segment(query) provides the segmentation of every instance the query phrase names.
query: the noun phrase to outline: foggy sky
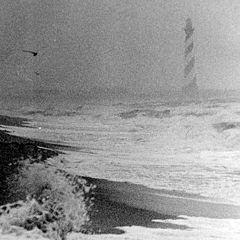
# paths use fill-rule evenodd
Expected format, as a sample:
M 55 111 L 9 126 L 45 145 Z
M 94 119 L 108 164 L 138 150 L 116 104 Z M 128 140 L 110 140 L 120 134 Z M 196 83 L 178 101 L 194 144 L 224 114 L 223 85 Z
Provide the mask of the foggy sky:
M 124 87 L 136 92 L 148 92 L 158 89 L 165 89 L 173 87 L 181 87 L 183 83 L 184 35 L 183 29 L 186 17 L 191 17 L 195 30 L 195 48 L 197 77 L 200 88 L 240 88 L 240 0 L 120 0 L 13 0 L 15 1 L 1 0 L 0 13 L 0 86 L 2 91 L 13 89 L 30 88 L 34 87 L 41 89 L 52 88 L 62 89 L 75 88 L 88 89 L 95 86 Z M 22 49 L 38 51 L 38 56 L 34 57 L 30 54 L 22 52 Z M 39 72 L 38 76 L 33 72 Z

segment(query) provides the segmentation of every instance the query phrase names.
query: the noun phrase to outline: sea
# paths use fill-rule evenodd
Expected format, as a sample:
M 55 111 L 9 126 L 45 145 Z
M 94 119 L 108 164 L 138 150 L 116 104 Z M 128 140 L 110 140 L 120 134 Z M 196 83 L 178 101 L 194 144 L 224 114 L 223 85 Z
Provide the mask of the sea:
M 67 239 L 96 239 L 103 240 L 108 239 L 119 240 L 126 239 L 130 240 L 161 239 L 165 240 L 198 239 L 208 240 L 217 239 L 235 240 L 240 239 L 240 99 L 222 99 L 216 98 L 194 102 L 183 102 L 169 101 L 156 99 L 88 102 L 71 106 L 51 105 L 42 107 L 22 106 L 17 108 L 7 107 L 1 103 L 0 115 L 28 118 L 27 127 L 0 126 L 0 129 L 9 130 L 11 134 L 70 147 L 61 150 L 63 154 L 56 158 L 49 159 L 49 163 L 56 167 L 60 167 L 73 175 L 84 176 L 99 180 L 111 200 L 115 202 L 128 205 L 135 208 L 175 217 L 163 218 L 151 218 L 151 224 L 145 224 L 140 221 L 134 221 L 133 212 L 126 213 L 120 223 L 113 224 L 115 231 L 98 234 L 85 234 L 72 231 L 67 235 Z M 45 236 L 32 231 L 2 231 L 0 239 L 45 239 Z M 118 210 L 107 213 L 105 217 L 111 219 L 111 215 L 118 215 Z

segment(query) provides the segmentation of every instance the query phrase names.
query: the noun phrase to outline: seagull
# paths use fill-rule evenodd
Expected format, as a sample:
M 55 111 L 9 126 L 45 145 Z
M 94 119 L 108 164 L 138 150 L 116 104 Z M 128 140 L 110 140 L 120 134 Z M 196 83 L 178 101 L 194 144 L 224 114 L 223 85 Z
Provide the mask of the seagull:
M 31 51 L 27 50 L 23 50 L 21 51 L 33 54 L 33 56 L 37 56 L 38 52 Z

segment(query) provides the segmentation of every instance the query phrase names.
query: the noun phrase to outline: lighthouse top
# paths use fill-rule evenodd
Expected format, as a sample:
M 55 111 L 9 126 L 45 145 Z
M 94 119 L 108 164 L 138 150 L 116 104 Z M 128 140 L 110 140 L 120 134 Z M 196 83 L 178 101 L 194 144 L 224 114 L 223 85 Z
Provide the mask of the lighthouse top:
M 187 41 L 192 35 L 194 31 L 194 29 L 192 25 L 192 22 L 190 18 L 187 18 L 186 21 L 186 25 L 184 29 L 185 33 L 186 33 L 186 37 L 185 41 Z

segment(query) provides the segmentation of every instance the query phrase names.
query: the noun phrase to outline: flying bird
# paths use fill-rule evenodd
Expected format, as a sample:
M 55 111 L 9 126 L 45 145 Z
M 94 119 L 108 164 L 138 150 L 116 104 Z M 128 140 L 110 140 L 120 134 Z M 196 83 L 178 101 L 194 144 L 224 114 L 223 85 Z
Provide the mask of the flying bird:
M 33 56 L 37 56 L 38 52 L 31 51 L 27 50 L 23 50 L 21 51 L 33 54 Z

